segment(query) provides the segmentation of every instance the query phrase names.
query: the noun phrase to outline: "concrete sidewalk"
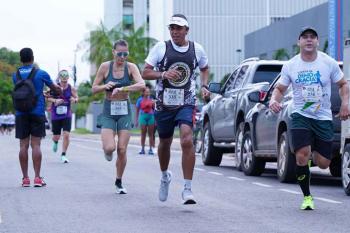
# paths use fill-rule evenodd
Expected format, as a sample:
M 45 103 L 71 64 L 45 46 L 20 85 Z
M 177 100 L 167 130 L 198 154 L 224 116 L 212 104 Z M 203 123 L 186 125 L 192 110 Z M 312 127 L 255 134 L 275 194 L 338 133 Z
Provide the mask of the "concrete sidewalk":
M 77 134 L 72 132 L 71 135 L 72 138 L 82 138 L 96 140 L 101 140 L 101 135 L 99 134 Z M 134 145 L 141 145 L 141 136 L 137 134 L 131 134 L 129 144 Z M 180 138 L 175 138 L 174 136 L 173 141 L 171 148 L 173 150 L 181 150 L 180 142 Z M 146 146 L 146 150 L 149 146 L 149 142 L 148 137 L 147 135 L 145 144 Z M 156 148 L 158 147 L 159 139 L 160 138 L 156 137 L 156 140 L 155 145 L 156 143 Z M 117 139 L 117 136 L 116 137 Z

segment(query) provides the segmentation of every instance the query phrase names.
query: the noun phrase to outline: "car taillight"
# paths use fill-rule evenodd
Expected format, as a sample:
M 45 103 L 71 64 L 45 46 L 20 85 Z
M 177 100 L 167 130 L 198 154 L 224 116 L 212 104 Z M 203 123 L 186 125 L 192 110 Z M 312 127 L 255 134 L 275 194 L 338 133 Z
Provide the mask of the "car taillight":
M 259 100 L 262 101 L 264 100 L 267 94 L 268 93 L 264 91 L 260 91 L 259 94 Z

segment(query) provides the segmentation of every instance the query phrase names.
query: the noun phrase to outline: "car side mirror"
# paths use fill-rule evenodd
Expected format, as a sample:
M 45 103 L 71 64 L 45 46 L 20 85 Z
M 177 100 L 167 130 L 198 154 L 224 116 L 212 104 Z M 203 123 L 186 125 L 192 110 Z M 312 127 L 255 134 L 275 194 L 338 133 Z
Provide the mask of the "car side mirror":
M 264 102 L 267 94 L 267 92 L 263 91 L 254 91 L 256 92 L 249 93 L 248 96 L 249 101 L 259 103 Z
M 258 103 L 259 101 L 260 103 L 260 92 L 258 91 L 254 91 L 256 92 L 252 92 L 248 94 L 248 97 L 249 101 Z
M 221 92 L 221 85 L 220 83 L 216 83 L 212 82 L 209 84 L 209 88 L 208 88 L 210 92 L 217 94 L 220 94 Z

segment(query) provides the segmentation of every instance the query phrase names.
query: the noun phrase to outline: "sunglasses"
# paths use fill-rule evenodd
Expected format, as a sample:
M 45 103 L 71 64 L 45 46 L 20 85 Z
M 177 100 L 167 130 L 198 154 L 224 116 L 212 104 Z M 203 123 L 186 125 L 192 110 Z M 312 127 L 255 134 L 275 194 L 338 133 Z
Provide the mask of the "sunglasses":
M 129 54 L 129 52 L 118 52 L 117 51 L 116 56 L 121 57 L 127 57 Z
M 59 72 L 59 77 L 65 79 L 69 78 L 69 76 L 68 72 L 61 72 L 60 74 Z

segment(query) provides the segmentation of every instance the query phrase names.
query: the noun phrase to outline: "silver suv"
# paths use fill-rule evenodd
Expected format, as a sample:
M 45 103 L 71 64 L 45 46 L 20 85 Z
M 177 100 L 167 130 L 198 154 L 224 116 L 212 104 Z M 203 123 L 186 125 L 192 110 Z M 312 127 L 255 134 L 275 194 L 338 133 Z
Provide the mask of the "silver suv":
M 259 60 L 259 58 L 251 58 L 245 60 L 235 69 L 222 87 L 220 83 L 210 83 L 209 88 L 210 92 L 218 94 L 208 103 L 203 120 L 203 137 L 202 160 L 205 165 L 219 166 L 221 162 L 223 153 L 236 151 L 236 154 L 240 154 L 240 147 L 234 146 L 242 144 L 235 141 L 241 141 L 243 137 L 244 125 L 246 114 L 255 104 L 248 100 L 248 94 L 263 88 L 268 88 L 283 66 L 284 62 L 275 60 Z M 240 170 L 240 156 L 237 156 L 237 165 Z

